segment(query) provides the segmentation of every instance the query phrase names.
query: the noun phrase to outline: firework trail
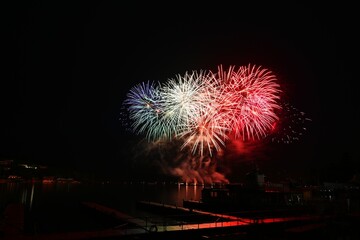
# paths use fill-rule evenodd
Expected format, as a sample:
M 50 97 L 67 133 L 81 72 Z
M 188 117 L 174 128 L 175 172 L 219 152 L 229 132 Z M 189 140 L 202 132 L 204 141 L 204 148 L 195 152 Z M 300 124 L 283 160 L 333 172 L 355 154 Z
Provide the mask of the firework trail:
M 127 95 L 127 99 L 124 103 L 128 106 L 129 118 L 133 121 L 132 126 L 135 132 L 139 134 L 145 133 L 146 137 L 151 141 L 155 141 L 162 138 L 172 138 L 171 118 L 164 110 L 164 105 L 159 90 L 159 86 L 154 83 L 148 82 L 139 84 L 132 88 Z
M 223 138 L 225 138 L 225 133 L 216 120 L 213 115 L 216 103 L 212 97 L 217 95 L 213 93 L 215 82 L 214 76 L 211 72 L 203 71 L 194 71 L 190 74 L 185 72 L 185 76 L 177 75 L 176 79 L 170 79 L 169 81 L 161 90 L 164 101 L 164 109 L 173 120 L 172 125 L 176 130 L 175 138 L 185 139 L 181 149 L 192 146 L 192 152 L 195 153 L 199 151 L 200 155 L 204 155 L 204 148 L 211 154 L 213 148 L 220 149 L 220 144 L 224 145 Z
M 280 91 L 279 86 L 276 82 L 276 77 L 270 71 L 259 66 L 258 67 L 249 65 L 247 66 L 242 66 L 236 71 L 234 67 L 230 67 L 228 72 L 222 70 L 222 67 L 219 67 L 218 74 L 223 83 L 224 89 L 221 95 L 223 98 L 221 105 L 226 108 L 227 120 L 231 125 L 236 137 L 244 140 L 255 139 L 261 139 L 266 136 L 275 121 L 278 120 L 274 110 L 280 108 L 278 104 L 279 97 L 278 94 Z

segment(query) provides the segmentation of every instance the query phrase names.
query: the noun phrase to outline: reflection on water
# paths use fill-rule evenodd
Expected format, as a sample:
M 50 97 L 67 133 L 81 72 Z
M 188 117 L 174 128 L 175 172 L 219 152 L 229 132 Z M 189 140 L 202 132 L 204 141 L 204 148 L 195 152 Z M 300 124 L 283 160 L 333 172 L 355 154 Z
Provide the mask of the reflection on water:
M 18 204 L 23 204 L 25 211 L 25 228 L 27 232 L 38 232 L 75 231 L 100 228 L 107 224 L 108 227 L 118 223 L 110 222 L 106 219 L 98 220 L 103 217 L 97 215 L 95 218 L 93 214 L 80 203 L 85 201 L 98 203 L 118 210 L 134 217 L 148 217 L 157 216 L 153 213 L 149 213 L 138 209 L 135 202 L 142 200 L 174 205 L 179 206 L 183 206 L 183 200 L 200 200 L 202 186 L 193 186 L 175 183 L 169 184 L 146 184 L 142 183 L 112 184 L 59 183 L 25 182 L 9 182 L 5 183 L 0 183 L 0 220 L 4 212 L 6 207 L 13 203 Z
M 141 200 L 159 202 L 178 206 L 182 206 L 184 200 L 200 200 L 203 186 L 190 185 L 181 183 L 163 184 L 165 183 L 157 184 L 132 183 L 122 184 L 83 184 L 61 183 L 22 182 L 9 182 L 0 184 L 0 211 L 4 210 L 7 204 L 12 203 L 22 203 L 29 212 L 43 205 L 49 205 L 67 201 L 79 202 L 84 201 L 93 201 L 108 204 L 121 210 L 127 211 L 129 213 L 136 213 L 135 202 Z
M 13 182 L 10 182 L 6 183 L 0 184 L 0 209 L 3 210 L 6 206 L 7 204 L 12 203 L 21 203 L 30 208 L 31 208 L 33 202 L 35 189 L 35 184 L 29 184 Z
M 31 191 L 29 195 L 28 192 L 29 188 L 23 188 L 21 191 L 21 195 L 22 195 L 21 199 L 21 203 L 25 206 L 28 206 L 30 210 L 31 210 L 33 202 L 34 194 L 35 185 L 34 182 L 31 186 Z
M 178 184 L 178 190 L 176 194 L 177 194 L 178 198 L 178 202 L 181 203 L 179 206 L 182 206 L 182 201 L 185 200 L 200 200 L 201 196 L 201 191 L 203 187 L 203 186 L 192 185 L 182 184 Z

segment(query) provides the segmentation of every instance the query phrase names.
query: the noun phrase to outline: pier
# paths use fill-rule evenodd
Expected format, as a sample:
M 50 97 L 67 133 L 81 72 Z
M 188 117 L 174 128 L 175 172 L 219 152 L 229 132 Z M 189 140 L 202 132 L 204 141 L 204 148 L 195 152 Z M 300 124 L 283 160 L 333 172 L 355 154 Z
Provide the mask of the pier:
M 163 232 L 210 229 L 234 227 L 241 227 L 263 225 L 268 224 L 291 223 L 301 222 L 305 222 L 308 224 L 324 221 L 331 218 L 331 216 L 325 216 L 311 215 L 305 216 L 261 218 L 256 217 L 252 218 L 245 218 L 224 214 L 215 213 L 193 209 L 186 208 L 167 204 L 143 201 L 138 201 L 139 206 L 147 209 L 152 208 L 153 211 L 161 213 L 168 212 L 163 217 L 155 218 L 149 218 L 141 219 L 130 216 L 111 208 L 92 202 L 83 203 L 89 207 L 108 215 L 113 216 L 126 222 L 132 223 L 134 228 L 130 231 L 124 230 L 123 234 L 136 234 L 156 232 L 160 233 Z M 323 224 L 316 224 L 313 226 L 323 226 Z M 179 220 L 184 218 L 188 221 Z
M 242 217 L 226 214 L 222 214 L 192 209 L 160 203 L 153 202 L 139 201 L 138 206 L 153 211 L 162 217 L 140 218 L 134 217 L 117 210 L 94 202 L 83 202 L 82 204 L 87 207 L 101 213 L 120 220 L 124 223 L 112 228 L 100 230 L 45 234 L 27 235 L 17 233 L 5 234 L 3 239 L 6 240 L 14 239 L 19 240 L 41 240 L 50 239 L 54 240 L 67 239 L 77 240 L 84 239 L 101 239 L 117 237 L 123 237 L 126 239 L 133 239 L 133 237 L 140 239 L 146 238 L 149 234 L 154 236 L 158 239 L 165 239 L 170 236 L 173 239 L 179 239 L 180 236 L 197 236 L 200 238 L 205 235 L 229 233 L 237 234 L 250 232 L 267 231 L 273 231 L 273 228 L 288 234 L 310 231 L 326 227 L 326 221 L 332 218 L 332 216 L 319 216 L 315 215 L 287 217 L 265 218 L 256 218 Z

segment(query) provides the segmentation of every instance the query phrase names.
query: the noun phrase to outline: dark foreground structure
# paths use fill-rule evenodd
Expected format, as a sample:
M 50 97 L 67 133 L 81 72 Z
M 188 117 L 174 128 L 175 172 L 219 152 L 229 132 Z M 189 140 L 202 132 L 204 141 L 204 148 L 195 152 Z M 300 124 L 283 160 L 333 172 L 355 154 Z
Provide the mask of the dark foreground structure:
M 20 240 L 71 239 L 75 240 L 108 239 L 232 239 L 360 239 L 360 197 L 359 186 L 325 183 L 321 186 L 292 186 L 284 184 L 264 183 L 261 176 L 255 174 L 249 176 L 252 180 L 245 184 L 212 185 L 202 188 L 201 201 L 184 200 L 182 206 L 173 205 L 156 202 L 138 201 L 136 207 L 143 212 L 147 213 L 146 217 L 131 216 L 122 212 L 115 208 L 94 202 L 82 202 L 76 207 L 81 208 L 81 213 L 96 222 L 105 223 L 100 227 L 74 231 L 41 233 L 24 229 L 25 221 L 24 206 L 20 204 L 9 204 L 5 211 L 4 217 L 0 225 L 0 238 L 6 240 L 13 239 Z
M 114 227 L 95 230 L 44 234 L 28 233 L 23 233 L 21 213 L 22 209 L 21 205 L 14 205 L 9 208 L 6 214 L 13 214 L 8 216 L 7 222 L 3 225 L 1 239 L 7 240 L 12 239 L 20 240 L 65 239 L 166 239 L 359 239 L 360 215 L 352 214 L 340 214 L 336 213 L 320 214 L 316 213 L 296 214 L 282 212 L 280 216 L 268 216 L 264 213 L 250 211 L 223 213 L 218 213 L 158 203 L 140 201 L 138 207 L 150 213 L 152 212 L 161 217 L 136 218 L 125 214 L 114 209 L 92 202 L 84 202 L 83 206 L 93 212 L 94 216 L 99 213 L 111 219 L 118 219 L 121 223 Z

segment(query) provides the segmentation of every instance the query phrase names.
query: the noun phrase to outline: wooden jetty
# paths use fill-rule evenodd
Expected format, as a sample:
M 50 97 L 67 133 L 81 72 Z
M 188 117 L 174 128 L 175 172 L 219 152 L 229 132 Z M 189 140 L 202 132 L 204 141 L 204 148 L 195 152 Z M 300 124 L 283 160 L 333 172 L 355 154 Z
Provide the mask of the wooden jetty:
M 149 219 L 142 219 L 131 216 L 112 208 L 93 202 L 83 202 L 83 205 L 102 213 L 111 216 L 120 220 L 127 224 L 114 228 L 100 230 L 59 233 L 29 235 L 13 234 L 15 233 L 9 234 L 5 233 L 3 240 L 17 239 L 15 240 L 41 240 L 50 239 L 54 240 L 67 239 L 75 240 L 86 239 L 99 239 L 111 237 L 115 237 L 135 235 L 145 235 L 155 233 L 160 234 L 181 231 L 185 234 L 187 230 L 199 231 L 203 230 L 208 231 L 216 231 L 216 229 L 225 228 L 231 228 L 251 226 L 262 226 L 279 223 L 300 221 L 309 222 L 323 221 L 325 216 L 303 216 L 276 218 L 265 218 L 259 219 L 238 217 L 229 215 L 209 212 L 159 203 L 141 201 L 140 204 L 148 207 L 153 208 L 157 211 L 161 208 L 169 210 L 206 216 L 202 220 L 197 222 L 175 221 L 157 221 L 153 218 Z M 186 219 L 192 215 L 186 215 L 185 218 Z M 177 214 L 176 216 L 181 216 L 181 214 Z M 167 218 L 169 219 L 173 216 L 169 216 Z

